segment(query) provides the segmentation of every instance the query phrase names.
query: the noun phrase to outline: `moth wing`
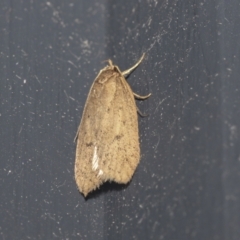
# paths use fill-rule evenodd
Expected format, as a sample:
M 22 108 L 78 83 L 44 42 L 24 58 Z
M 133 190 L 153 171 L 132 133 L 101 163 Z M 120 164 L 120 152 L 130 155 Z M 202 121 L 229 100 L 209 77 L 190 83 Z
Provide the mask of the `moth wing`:
M 114 79 L 114 71 L 113 70 L 100 73 L 94 82 L 89 93 L 84 109 L 81 122 L 79 127 L 77 139 L 76 155 L 75 166 L 75 179 L 78 187 L 80 191 L 86 196 L 90 192 L 99 187 L 105 180 L 100 177 L 101 171 L 99 174 L 99 164 L 100 156 L 104 151 L 109 134 L 109 126 L 112 125 L 108 123 L 109 119 L 108 109 L 112 109 L 112 100 L 116 91 L 116 82 Z M 101 83 L 101 81 L 106 79 L 110 79 L 104 83 Z
M 91 88 L 84 110 L 78 133 L 75 167 L 75 178 L 80 191 L 86 196 L 90 192 L 98 187 L 104 182 L 108 180 L 120 183 L 127 183 L 131 178 L 139 162 L 140 155 L 138 129 L 137 112 L 135 100 L 131 88 L 123 77 L 117 72 L 113 70 L 104 72 L 96 79 Z M 102 80 L 107 79 L 106 82 Z
M 105 181 L 109 180 L 114 181 L 118 183 L 126 183 L 130 181 L 132 177 L 139 162 L 140 156 L 137 111 L 136 105 L 132 90 L 126 81 L 124 77 L 120 76 L 116 79 L 116 89 L 112 103 L 110 107 L 106 113 L 106 119 L 110 119 L 109 125 L 105 127 L 107 128 L 106 136 L 108 133 L 108 138 L 104 137 L 105 144 L 104 148 L 100 154 L 100 158 L 98 170 L 100 177 Z

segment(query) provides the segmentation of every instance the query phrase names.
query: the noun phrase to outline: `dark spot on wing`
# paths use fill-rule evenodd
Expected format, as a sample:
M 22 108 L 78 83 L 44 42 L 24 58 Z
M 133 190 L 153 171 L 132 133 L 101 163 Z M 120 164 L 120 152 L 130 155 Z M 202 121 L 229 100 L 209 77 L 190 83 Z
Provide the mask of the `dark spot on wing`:
M 87 148 L 88 147 L 91 147 L 93 144 L 91 141 L 90 143 L 86 143 Z
M 116 135 L 115 138 L 116 140 L 120 140 L 123 136 L 124 135 Z

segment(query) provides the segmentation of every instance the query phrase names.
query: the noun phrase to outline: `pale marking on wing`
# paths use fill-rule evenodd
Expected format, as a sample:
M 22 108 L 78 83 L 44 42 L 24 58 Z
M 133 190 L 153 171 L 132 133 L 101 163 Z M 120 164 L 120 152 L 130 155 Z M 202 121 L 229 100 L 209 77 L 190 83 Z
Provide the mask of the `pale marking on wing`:
M 95 172 L 99 167 L 98 162 L 99 164 L 99 158 L 97 152 L 97 146 L 94 147 L 94 152 L 92 160 L 92 168 Z M 97 176 L 97 177 L 101 177 L 99 176 L 103 175 L 103 172 L 100 168 Z
M 97 154 L 97 146 L 94 147 L 94 152 L 92 160 L 92 168 L 95 172 L 97 170 L 99 166 L 98 163 L 99 162 L 99 158 Z
M 103 171 L 100 169 L 98 174 L 97 177 L 101 177 L 99 176 L 103 175 Z

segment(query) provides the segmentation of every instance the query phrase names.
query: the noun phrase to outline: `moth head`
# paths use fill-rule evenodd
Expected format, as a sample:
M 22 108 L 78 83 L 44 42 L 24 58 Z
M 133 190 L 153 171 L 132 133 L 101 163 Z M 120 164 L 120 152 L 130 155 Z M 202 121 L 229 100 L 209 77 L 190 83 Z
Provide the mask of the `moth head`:
M 110 60 L 106 60 L 106 62 L 109 64 L 102 70 L 105 71 L 110 70 L 115 71 L 121 73 L 121 72 L 118 66 L 114 65 L 112 61 L 113 60 L 108 59 Z
M 95 80 L 100 83 L 102 84 L 104 83 L 113 77 L 115 77 L 119 75 L 122 76 L 122 74 L 119 68 L 117 67 L 119 66 L 113 65 L 113 64 L 111 60 L 110 59 L 105 61 L 109 62 L 108 63 L 108 65 L 104 68 L 101 70 L 100 71 Z

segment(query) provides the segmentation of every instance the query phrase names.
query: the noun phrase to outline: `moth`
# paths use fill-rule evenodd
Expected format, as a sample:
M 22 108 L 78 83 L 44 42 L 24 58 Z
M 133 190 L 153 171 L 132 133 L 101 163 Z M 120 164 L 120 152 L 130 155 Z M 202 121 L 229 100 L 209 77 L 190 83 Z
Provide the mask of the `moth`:
M 131 179 L 140 160 L 140 152 L 137 114 L 138 110 L 135 102 L 135 98 L 140 99 L 147 99 L 151 94 L 145 96 L 141 96 L 133 92 L 124 77 L 128 75 L 142 62 L 145 54 L 143 54 L 139 61 L 133 66 L 127 70 L 121 72 L 118 66 L 114 65 L 111 60 L 108 60 L 108 65 L 100 71 L 93 83 L 89 92 L 75 140 L 77 140 L 75 166 L 75 177 L 76 183 L 81 193 L 86 197 L 89 193 L 97 188 L 106 181 L 113 181 L 122 184 L 128 183 Z

